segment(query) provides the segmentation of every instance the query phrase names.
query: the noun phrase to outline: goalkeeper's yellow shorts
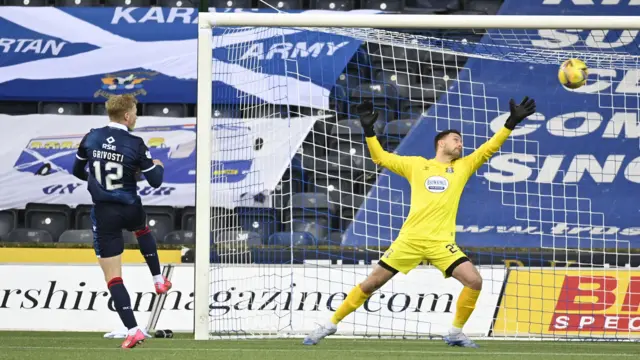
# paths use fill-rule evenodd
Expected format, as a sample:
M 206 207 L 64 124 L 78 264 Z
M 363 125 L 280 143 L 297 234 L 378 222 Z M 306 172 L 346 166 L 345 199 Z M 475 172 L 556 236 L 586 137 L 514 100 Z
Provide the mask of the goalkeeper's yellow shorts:
M 454 242 L 445 241 L 413 240 L 400 236 L 391 245 L 381 258 L 379 264 L 391 271 L 406 274 L 426 260 L 440 270 L 446 278 L 450 277 L 455 267 L 469 260 L 462 250 Z

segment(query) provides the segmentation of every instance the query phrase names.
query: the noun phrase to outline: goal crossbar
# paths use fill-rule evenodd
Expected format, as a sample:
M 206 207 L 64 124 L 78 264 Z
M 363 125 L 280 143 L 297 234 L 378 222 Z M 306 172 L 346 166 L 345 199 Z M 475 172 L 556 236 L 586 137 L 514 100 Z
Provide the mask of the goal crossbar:
M 359 14 L 347 13 L 341 14 L 312 12 L 295 14 L 285 13 L 199 13 L 199 28 L 205 28 L 217 26 L 239 26 L 300 27 L 370 28 L 421 29 L 478 29 L 485 28 L 498 29 L 502 28 L 515 29 L 575 29 L 586 28 L 594 30 L 609 30 L 614 29 L 623 30 L 640 28 L 640 16 L 540 16 L 518 15 L 441 15 L 419 14 Z

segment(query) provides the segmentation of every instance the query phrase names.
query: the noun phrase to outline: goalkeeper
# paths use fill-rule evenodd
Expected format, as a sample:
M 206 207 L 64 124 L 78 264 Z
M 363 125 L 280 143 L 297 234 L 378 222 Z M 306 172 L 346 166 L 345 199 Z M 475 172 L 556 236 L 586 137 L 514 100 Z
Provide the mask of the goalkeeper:
M 377 115 L 370 104 L 364 105 L 364 113 L 360 120 L 365 133 L 372 160 L 376 163 L 407 179 L 411 186 L 411 206 L 409 214 L 396 239 L 364 281 L 353 288 L 327 324 L 319 326 L 304 339 L 304 345 L 314 345 L 324 338 L 335 333 L 339 322 L 362 305 L 370 296 L 399 272 L 406 274 L 420 264 L 423 260 L 427 260 L 441 271 L 445 278 L 454 277 L 464 286 L 458 298 L 452 327 L 444 340 L 450 346 L 479 347 L 464 335 L 462 329 L 473 311 L 482 287 L 482 278 L 477 270 L 455 242 L 455 228 L 458 205 L 465 185 L 470 176 L 499 149 L 516 125 L 535 112 L 535 100 L 525 97 L 518 106 L 511 98 L 510 104 L 510 115 L 502 129 L 470 155 L 462 158 L 462 138 L 458 130 L 447 130 L 439 133 L 435 138 L 436 157 L 431 159 L 415 156 L 402 156 L 384 151 L 376 138 L 373 126 Z

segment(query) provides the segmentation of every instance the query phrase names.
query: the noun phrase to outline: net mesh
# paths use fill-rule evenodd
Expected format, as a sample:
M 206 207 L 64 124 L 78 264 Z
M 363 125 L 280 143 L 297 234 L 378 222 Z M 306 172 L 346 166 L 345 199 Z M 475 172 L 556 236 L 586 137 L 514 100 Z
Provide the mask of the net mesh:
M 538 250 L 546 250 L 546 256 L 530 254 L 536 249 L 514 250 L 528 264 L 571 264 L 572 268 L 523 267 L 510 271 L 493 259 L 503 252 L 502 248 L 467 250 L 484 279 L 483 292 L 465 332 L 471 336 L 579 339 L 629 339 L 640 327 L 630 312 L 637 309 L 634 273 L 622 264 L 631 262 L 631 247 L 607 222 L 606 214 L 593 208 L 591 199 L 582 194 L 577 183 L 586 175 L 605 185 L 618 175 L 637 183 L 640 167 L 623 154 L 597 159 L 590 155 L 576 155 L 572 160 L 549 152 L 529 135 L 538 130 L 565 137 L 579 137 L 602 127 L 610 137 L 638 138 L 638 64 L 636 31 L 593 31 L 583 37 L 584 30 L 497 30 L 406 32 L 353 28 L 223 28 L 214 33 L 214 145 L 211 239 L 211 337 L 301 336 L 327 321 L 353 286 L 360 283 L 395 237 L 409 211 L 410 193 L 397 187 L 398 180 L 371 161 L 356 109 L 362 102 L 371 102 L 380 114 L 375 129 L 385 150 L 409 155 L 414 149 L 403 140 L 426 124 L 436 132 L 454 127 L 462 132 L 465 154 L 469 154 L 496 133 L 508 116 L 508 105 L 490 95 L 501 80 L 489 83 L 471 69 L 519 66 L 513 70 L 550 78 L 558 87 L 556 74 L 540 74 L 570 58 L 579 58 L 588 65 L 591 73 L 587 86 L 571 91 L 597 97 L 599 112 L 563 111 L 563 104 L 547 104 L 558 108 L 562 114 L 549 119 L 539 112 L 515 131 L 500 150 L 473 177 L 476 185 L 489 192 L 520 221 L 517 226 L 490 226 L 497 234 L 534 238 Z M 425 263 L 407 275 L 394 278 L 341 324 L 337 335 L 418 338 L 442 337 L 449 330 L 461 284 L 443 279 L 440 271 Z M 347 40 L 361 44 L 347 62 L 325 60 Z M 458 224 L 458 234 L 484 234 L 489 226 Z M 312 81 L 313 66 L 334 67 L 338 72 L 327 71 Z M 481 212 L 492 211 L 481 203 L 461 204 Z M 432 137 L 416 141 L 432 147 Z M 307 61 L 318 56 L 323 62 Z M 256 39 L 246 42 L 247 33 Z

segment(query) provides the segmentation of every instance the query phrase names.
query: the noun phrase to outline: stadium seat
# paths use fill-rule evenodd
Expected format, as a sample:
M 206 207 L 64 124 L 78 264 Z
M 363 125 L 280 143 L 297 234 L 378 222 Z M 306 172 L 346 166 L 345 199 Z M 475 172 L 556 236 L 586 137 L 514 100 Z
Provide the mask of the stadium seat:
M 53 238 L 51 234 L 46 230 L 40 229 L 22 228 L 18 228 L 11 231 L 7 236 L 7 242 L 12 242 L 16 243 L 23 242 L 28 242 L 49 243 L 53 242 Z
M 173 231 L 167 234 L 163 240 L 163 244 L 180 245 L 195 245 L 195 232 L 191 231 L 177 230 L 178 231 Z
M 337 125 L 332 129 L 332 132 L 328 146 L 331 148 L 336 148 L 338 143 L 339 142 L 360 143 L 364 143 L 365 139 L 364 132 L 360 123 L 358 120 L 341 120 L 343 121 L 338 121 Z
M 253 5 L 251 0 L 214 0 L 211 4 L 212 7 L 219 8 L 238 8 L 245 9 L 254 8 L 254 5 Z
M 281 227 L 280 221 L 277 218 L 277 214 L 275 209 L 269 208 L 237 207 L 236 211 L 239 227 L 248 232 L 253 232 L 260 235 L 263 243 L 267 241 L 270 236 L 276 232 L 280 231 Z
M 406 7 L 418 8 L 427 10 L 432 13 L 441 14 L 448 13 L 452 11 L 461 9 L 460 0 L 406 0 Z
M 354 9 L 355 5 L 353 0 L 311 0 L 311 5 L 310 3 L 312 9 L 326 10 L 343 11 L 349 11 Z
M 289 203 L 290 197 L 292 193 L 292 182 L 287 179 L 282 179 L 276 186 L 272 195 L 273 197 L 273 206 L 277 209 L 281 209 L 287 207 Z
M 341 207 L 340 208 L 341 214 L 342 228 L 346 230 L 352 221 L 355 215 L 365 200 L 365 196 L 361 194 L 355 194 L 345 194 L 341 199 L 340 203 Z
M 329 105 L 331 109 L 335 110 L 338 120 L 345 116 L 347 111 L 348 93 L 347 89 L 343 86 L 336 83 L 336 84 L 331 91 L 329 102 Z M 325 120 L 325 124 L 326 122 L 329 120 Z
M 385 128 L 385 147 L 387 151 L 393 152 L 397 147 L 405 136 L 407 136 L 411 129 L 416 125 L 419 120 L 396 120 L 388 123 Z
M 258 8 L 270 8 L 272 7 L 281 10 L 296 10 L 303 9 L 303 0 L 262 0 L 258 2 Z
M 91 103 L 91 115 L 107 115 L 107 113 L 105 103 Z
M 175 208 L 168 206 L 145 206 L 144 208 L 147 215 L 147 225 L 154 235 L 156 241 L 162 241 L 168 233 L 175 230 Z
M 38 104 L 35 102 L 20 102 L 0 101 L 0 114 L 14 115 L 18 115 L 37 114 L 38 112 Z
M 418 119 L 422 116 L 426 114 L 430 106 L 433 105 L 433 102 L 428 102 L 420 100 L 405 100 L 400 103 L 399 115 L 399 119 Z
M 327 238 L 326 241 L 329 245 L 333 246 L 337 245 L 338 246 L 342 245 L 342 241 L 343 239 L 344 233 L 340 231 L 332 231 Z
M 185 117 L 187 114 L 187 108 L 185 104 L 143 104 L 143 114 L 147 116 L 168 117 Z
M 74 228 L 79 230 L 84 229 L 92 229 L 93 224 L 90 215 L 93 205 L 86 205 L 82 204 L 76 206 L 75 210 L 74 223 Z
M 292 247 L 301 246 L 318 246 L 318 241 L 312 233 L 306 232 L 278 232 L 271 235 L 266 243 L 272 246 L 283 246 L 287 247 L 294 246 Z
M 49 232 L 54 242 L 58 241 L 58 239 L 63 232 L 71 228 L 71 209 L 66 205 L 28 203 L 25 208 L 25 225 L 27 228 L 45 230 Z
M 375 108 L 386 108 L 394 110 L 397 110 L 398 106 L 399 97 L 395 86 L 378 83 L 364 83 L 354 89 L 351 89 L 349 95 L 351 104 L 349 110 L 353 115 L 357 106 L 365 101 L 369 101 L 373 104 Z M 384 113 L 379 114 L 384 116 Z
M 94 240 L 93 235 L 93 231 L 85 229 L 81 230 L 75 230 L 67 230 L 60 235 L 58 242 L 61 243 L 93 243 Z
M 351 166 L 350 164 L 354 180 L 361 176 L 363 172 L 371 171 L 376 173 L 377 168 L 371 159 L 370 156 L 369 150 L 366 144 L 363 144 L 351 142 L 344 142 L 340 141 L 338 144 L 338 151 L 342 154 L 350 154 Z M 384 138 L 380 139 L 381 143 L 384 143 Z
M 186 231 L 195 231 L 195 207 L 193 206 L 189 206 L 183 208 L 181 216 L 181 225 L 180 229 Z
M 463 5 L 462 6 L 463 10 L 471 11 L 481 13 L 479 14 L 493 15 L 497 14 L 501 6 L 502 6 L 503 0 L 462 0 Z
M 368 193 L 372 185 L 376 182 L 378 173 L 378 167 L 372 160 L 367 158 L 364 161 L 362 165 L 353 165 L 364 168 L 365 172 L 361 174 L 361 175 L 354 179 L 354 194 L 364 195 Z
M 96 6 L 100 5 L 100 1 L 98 0 L 53 0 L 56 2 L 54 2 L 56 7 L 87 7 Z
M 9 233 L 13 230 L 18 227 L 18 210 L 8 209 L 0 211 L 0 241 L 5 241 Z
M 337 212 L 335 203 L 330 203 L 326 194 L 316 193 L 299 193 L 292 195 L 290 202 L 291 210 L 286 212 L 283 221 L 285 224 L 285 231 L 310 232 L 317 239 L 325 238 L 328 234 L 330 229 L 337 225 L 334 216 Z
M 257 233 L 240 230 L 226 230 L 219 232 L 215 232 L 214 243 L 217 245 L 218 249 L 223 248 L 230 250 L 234 249 L 238 252 L 251 246 L 259 246 L 263 244 L 261 235 Z M 224 253 L 224 250 L 218 250 L 219 253 Z
M 387 12 L 401 12 L 405 8 L 405 4 L 404 0 L 362 0 L 362 9 L 368 9 L 381 10 Z
M 39 113 L 42 114 L 70 115 L 83 115 L 82 104 L 78 103 L 66 103 L 44 102 L 40 102 L 39 105 Z
M 392 70 L 406 72 L 413 74 L 417 74 L 427 51 L 404 47 L 405 46 L 394 46 L 378 44 L 370 44 L 370 55 L 372 66 L 377 69 Z
M 353 157 L 357 157 L 368 156 L 368 148 L 366 144 L 357 142 L 348 141 L 340 141 L 339 139 L 337 147 L 337 152 L 341 154 L 348 154 Z
M 430 65 L 435 68 L 442 68 L 446 66 L 459 66 L 459 62 L 465 62 L 467 58 L 462 56 L 458 56 L 454 54 L 438 51 L 429 51 L 425 53 L 425 57 L 421 60 L 424 65 Z
M 371 156 L 367 154 L 366 156 L 351 156 L 351 165 L 353 168 L 354 178 L 354 191 L 358 190 L 357 189 L 358 184 L 358 178 L 364 175 L 374 175 L 378 170 L 378 166 L 371 160 Z
M 157 2 L 157 6 L 160 7 L 174 8 L 187 7 L 197 7 L 199 3 L 197 0 L 158 0 Z
M 338 146 L 338 143 L 347 143 L 352 144 L 365 143 L 365 139 L 364 132 L 360 124 L 359 120 L 353 119 L 349 120 L 340 120 L 332 130 L 328 147 L 335 150 Z M 378 120 L 373 126 L 377 134 L 382 133 L 386 122 L 379 118 L 383 115 L 379 115 Z
M 107 105 L 103 102 L 99 102 L 101 103 L 93 103 L 92 102 L 90 112 L 91 110 L 91 115 L 107 115 L 106 106 Z M 137 106 L 137 112 L 138 114 L 142 113 L 143 105 L 144 104 L 138 103 Z
M 414 83 L 410 84 L 412 88 L 410 99 L 434 104 L 438 96 L 445 92 L 447 88 L 447 81 L 444 73 L 434 73 L 433 75 L 416 78 Z
M 4 4 L 7 6 L 35 6 L 40 7 L 45 6 L 49 6 L 50 4 L 48 0 L 5 0 Z
M 212 118 L 241 118 L 242 114 L 238 106 L 222 104 L 213 104 L 212 107 Z M 197 105 L 194 105 L 194 112 L 193 117 L 197 116 Z
M 421 89 L 416 87 L 417 75 L 413 75 L 406 71 L 397 71 L 377 70 L 375 76 L 376 81 L 382 83 L 391 85 L 397 88 L 398 95 L 403 98 L 412 98 L 415 93 L 420 93 Z
M 151 5 L 151 1 L 149 0 L 105 0 L 105 6 L 110 7 L 150 7 Z
M 213 207 L 210 211 L 210 216 L 216 220 L 213 224 L 223 229 L 227 229 L 237 225 L 237 221 L 236 216 L 232 210 L 220 207 Z M 180 221 L 180 229 L 184 231 L 195 231 L 195 226 L 196 222 L 195 217 L 196 214 L 195 207 L 191 206 L 183 208 Z
M 314 128 L 306 136 L 302 144 L 302 151 L 299 150 L 297 154 L 295 155 L 298 160 L 302 159 L 307 156 L 317 157 L 326 155 L 327 145 L 329 138 L 328 134 L 330 134 L 333 124 L 326 123 L 322 121 L 318 121 L 314 124 Z
M 344 154 L 335 153 L 325 157 L 312 159 L 314 164 L 314 172 L 313 183 L 315 186 L 314 191 L 327 193 L 331 200 L 335 201 L 339 201 L 342 194 L 353 192 L 353 187 L 352 183 L 353 179 L 352 163 L 350 154 Z

